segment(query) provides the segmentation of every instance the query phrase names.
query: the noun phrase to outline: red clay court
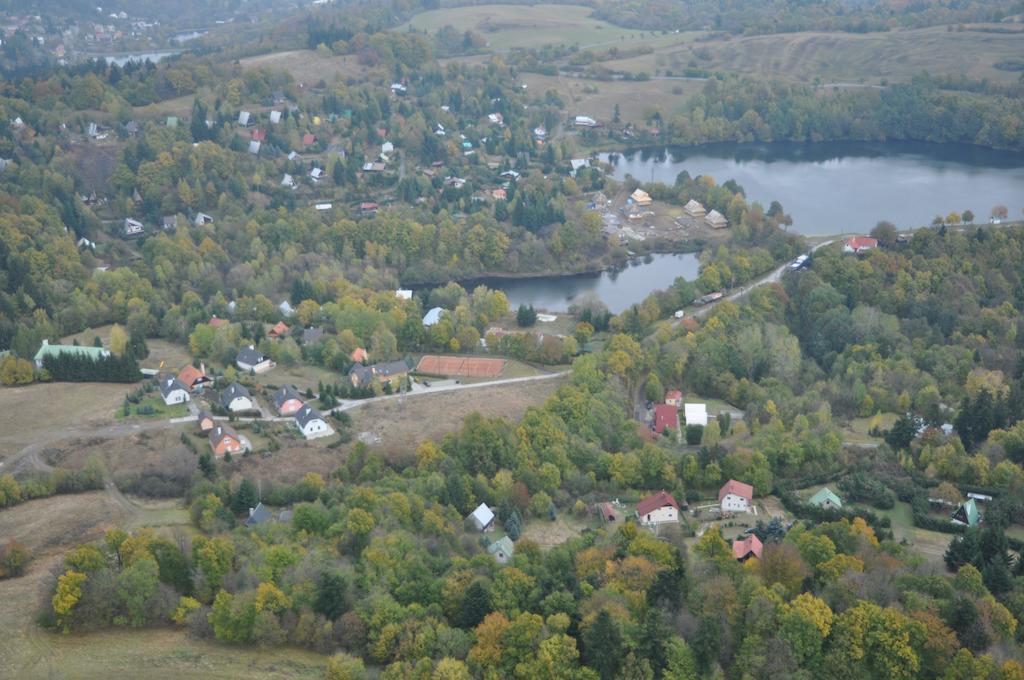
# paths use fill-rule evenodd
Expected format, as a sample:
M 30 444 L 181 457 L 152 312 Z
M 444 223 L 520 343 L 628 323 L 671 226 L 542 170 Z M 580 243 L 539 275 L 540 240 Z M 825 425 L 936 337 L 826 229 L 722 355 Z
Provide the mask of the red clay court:
M 431 375 L 494 378 L 500 375 L 505 365 L 505 359 L 469 357 L 426 355 L 421 358 L 417 368 L 417 372 Z

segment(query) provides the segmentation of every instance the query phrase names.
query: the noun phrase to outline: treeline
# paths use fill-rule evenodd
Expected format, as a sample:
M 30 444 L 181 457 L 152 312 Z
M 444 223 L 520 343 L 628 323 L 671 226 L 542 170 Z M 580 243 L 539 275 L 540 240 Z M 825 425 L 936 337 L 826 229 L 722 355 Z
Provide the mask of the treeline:
M 0 509 L 31 500 L 61 494 L 80 493 L 103 488 L 103 470 L 96 464 L 88 464 L 80 470 L 57 468 L 44 475 L 37 474 L 19 481 L 10 474 L 0 475 Z
M 67 382 L 105 382 L 130 383 L 139 381 L 142 377 L 137 360 L 127 352 L 123 357 L 112 354 L 96 358 L 90 356 L 66 352 L 58 354 L 49 354 L 43 357 L 43 367 L 53 380 Z
M 982 95 L 964 91 L 952 92 L 941 89 L 938 81 L 926 76 L 882 88 L 823 92 L 813 87 L 733 76 L 709 80 L 700 95 L 690 100 L 687 115 L 680 114 L 665 120 L 660 141 L 685 144 L 698 144 L 719 141 L 738 141 L 885 140 L 889 139 L 971 143 L 989 147 L 1019 150 L 1024 148 L 1024 134 L 1018 98 L 1004 95 Z

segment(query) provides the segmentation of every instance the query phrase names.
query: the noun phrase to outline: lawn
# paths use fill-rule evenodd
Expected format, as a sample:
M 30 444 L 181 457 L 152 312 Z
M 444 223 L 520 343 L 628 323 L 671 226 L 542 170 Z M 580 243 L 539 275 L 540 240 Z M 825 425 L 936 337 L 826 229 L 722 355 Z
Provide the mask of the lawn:
M 614 44 L 624 48 L 641 44 L 659 34 L 618 27 L 590 17 L 591 10 L 585 7 L 551 4 L 529 5 L 492 5 L 435 10 L 418 14 L 410 21 L 398 27 L 395 31 L 406 31 L 410 28 L 432 34 L 448 24 L 460 32 L 473 31 L 483 36 L 491 50 L 502 51 L 518 48 L 538 47 L 549 44 L 577 45 L 584 47 Z
M 527 522 L 520 537 L 534 541 L 543 549 L 550 549 L 580 535 L 581 531 L 586 528 L 594 528 L 598 525 L 592 517 L 584 518 L 579 518 L 569 513 L 559 513 L 554 521 L 544 518 L 533 519 Z M 500 539 L 500 534 L 495 537 Z
M 183 417 L 189 414 L 189 407 L 185 404 L 166 405 L 158 392 L 144 397 L 136 404 L 129 404 L 130 413 L 126 416 L 124 412 L 123 404 L 117 406 L 114 412 L 115 417 L 119 420 L 124 420 L 136 418 L 153 419 L 166 419 Z M 139 410 L 151 409 L 151 412 L 139 412 Z
M 873 417 L 869 418 L 857 418 L 852 420 L 847 428 L 843 430 L 844 442 L 850 444 L 876 444 L 882 442 L 881 438 L 873 437 L 869 434 Z M 879 416 L 878 426 L 882 431 L 891 429 L 898 415 L 891 413 L 884 413 Z
M 299 363 L 292 366 L 286 366 L 280 365 L 268 372 L 255 376 L 255 381 L 264 386 L 271 385 L 278 387 L 288 384 L 293 386 L 299 391 L 304 394 L 308 387 L 314 392 L 318 392 L 319 383 L 334 384 L 347 380 L 346 375 L 320 367 Z

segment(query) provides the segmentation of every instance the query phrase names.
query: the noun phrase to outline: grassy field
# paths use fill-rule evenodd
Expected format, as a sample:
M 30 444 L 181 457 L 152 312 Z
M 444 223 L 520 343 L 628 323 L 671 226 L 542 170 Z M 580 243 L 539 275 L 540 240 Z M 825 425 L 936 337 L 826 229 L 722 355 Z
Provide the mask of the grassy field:
M 622 120 L 639 123 L 648 115 L 659 110 L 665 116 L 682 111 L 687 97 L 699 91 L 702 86 L 702 82 L 653 80 L 645 81 L 598 81 L 525 73 L 520 77 L 534 94 L 540 95 L 550 90 L 556 91 L 566 103 L 570 113 L 591 116 L 600 121 L 611 121 L 615 105 L 619 105 Z M 676 88 L 680 90 L 680 94 L 673 93 Z
M 1015 82 L 1020 74 L 993 68 L 994 63 L 1024 54 L 1024 33 L 1000 34 L 971 31 L 947 31 L 944 26 L 922 29 L 863 34 L 810 32 L 746 37 L 663 49 L 649 55 L 607 63 L 608 67 L 631 72 L 647 71 L 653 74 L 658 66 L 658 58 L 665 65 L 679 64 L 708 70 L 738 72 L 761 77 L 783 78 L 807 82 L 820 78 L 821 83 L 856 83 L 879 84 L 884 78 L 891 82 L 905 80 L 926 70 L 933 74 L 963 74 L 977 79 L 984 78 L 1005 82 Z
M 162 363 L 164 369 L 175 373 L 192 360 L 186 346 L 161 339 L 147 339 L 146 343 L 150 353 L 148 357 L 140 362 L 141 368 L 160 368 Z M 70 344 L 77 340 L 82 346 L 93 346 L 94 338 L 99 337 L 105 347 L 109 347 L 111 325 L 86 330 L 62 339 L 63 343 Z
M 402 32 L 411 28 L 433 34 L 448 24 L 461 32 L 469 30 L 481 34 L 488 42 L 488 47 L 494 50 L 537 47 L 549 44 L 578 45 L 582 47 L 606 44 L 626 45 L 631 41 L 640 42 L 645 34 L 648 40 L 653 35 L 617 27 L 602 21 L 590 18 L 590 8 L 564 5 L 541 5 L 532 6 L 512 5 L 493 5 L 436 10 L 418 14 L 409 22 L 395 29 Z
M 523 529 L 522 538 L 526 538 L 535 542 L 543 549 L 552 548 L 580 535 L 581 530 L 588 527 L 595 528 L 599 525 L 597 521 L 590 517 L 581 519 L 571 514 L 562 512 L 558 514 L 554 522 L 546 518 L 535 519 L 528 521 Z
M 45 426 L 45 432 L 50 433 L 67 428 L 112 420 L 114 411 L 123 401 L 128 386 L 120 384 L 92 383 L 45 383 L 19 387 L 0 389 L 0 459 L 17 452 L 25 446 L 39 440 L 40 428 Z M 31 411 L 26 408 L 30 403 Z
M 288 71 L 298 83 L 315 84 L 321 80 L 329 84 L 341 79 L 364 77 L 367 69 L 360 65 L 354 56 L 337 56 L 322 54 L 312 50 L 295 50 L 274 53 L 246 58 L 239 61 L 244 70 L 253 70 L 262 68 Z
M 167 405 L 157 392 L 141 399 L 138 404 L 131 404 L 129 416 L 124 414 L 123 404 L 116 407 L 114 411 L 114 417 L 119 420 L 126 420 L 139 418 L 148 419 L 165 419 L 182 417 L 188 415 L 189 411 L 187 404 L 179 404 Z M 152 409 L 152 413 L 138 413 L 135 409 L 148 407 Z
M 255 376 L 255 380 L 262 385 L 274 385 L 279 387 L 287 384 L 295 386 L 300 392 L 304 393 L 308 387 L 317 393 L 319 382 L 334 384 L 347 380 L 347 376 L 337 372 L 328 370 L 321 367 L 301 363 L 291 366 L 279 365 L 271 371 Z M 273 405 L 268 403 L 268 407 Z
M 872 437 L 869 433 L 870 428 L 873 418 L 859 418 L 853 419 L 850 423 L 843 431 L 844 442 L 850 444 L 875 444 L 881 442 L 881 438 Z M 879 424 L 880 429 L 885 430 L 891 429 L 898 415 L 891 413 L 885 413 L 880 415 Z
M 373 447 L 393 460 L 412 461 L 418 445 L 426 439 L 439 440 L 447 433 L 458 429 L 466 415 L 476 411 L 488 417 L 501 416 L 514 421 L 519 419 L 529 406 L 542 404 L 562 383 L 561 378 L 462 390 L 371 403 L 349 411 L 353 424 L 353 433 L 373 432 L 382 440 Z

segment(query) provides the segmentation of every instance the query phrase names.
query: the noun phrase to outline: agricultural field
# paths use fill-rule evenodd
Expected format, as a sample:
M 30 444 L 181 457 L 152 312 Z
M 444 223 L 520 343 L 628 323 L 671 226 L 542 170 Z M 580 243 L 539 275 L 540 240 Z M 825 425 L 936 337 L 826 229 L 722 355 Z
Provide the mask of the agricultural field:
M 488 42 L 488 48 L 493 51 L 505 51 L 517 48 L 531 48 L 551 44 L 578 45 L 582 47 L 594 47 L 602 45 L 617 45 L 623 48 L 649 43 L 657 35 L 664 41 L 666 36 L 619 27 L 590 17 L 591 10 L 585 7 L 543 4 L 530 6 L 514 5 L 491 5 L 437 10 L 422 13 L 394 30 L 405 31 L 410 29 L 433 34 L 448 24 L 460 32 L 471 31 L 481 34 Z
M 447 433 L 460 429 L 464 418 L 474 411 L 488 417 L 502 416 L 514 422 L 518 420 L 529 406 L 539 406 L 563 383 L 563 379 L 553 378 L 545 380 L 499 385 L 370 403 L 348 411 L 352 419 L 352 431 L 357 435 L 365 432 L 376 436 L 380 440 L 372 446 L 392 460 L 406 462 L 413 461 L 418 445 L 426 439 L 439 440 Z
M 67 436 L 73 436 L 76 430 L 112 420 L 115 409 L 123 402 L 127 387 L 122 384 L 92 383 L 40 383 L 21 387 L 10 387 L 0 390 L 0 461 L 11 455 L 25 446 L 45 440 L 55 441 Z M 46 436 L 41 436 L 40 429 L 45 423 Z M 26 404 L 31 404 L 31 409 L 26 408 Z
M 244 58 L 239 62 L 243 70 L 269 69 L 274 70 L 283 70 L 291 74 L 297 83 L 315 84 L 322 80 L 328 84 L 353 78 L 360 78 L 366 75 L 367 69 L 359 64 L 354 55 L 337 56 L 312 50 L 291 50 Z
M 651 54 L 603 63 L 610 69 L 633 73 L 646 72 L 652 75 L 665 71 L 678 72 L 687 67 L 824 84 L 879 84 L 883 81 L 903 81 L 926 70 L 933 75 L 962 74 L 972 78 L 1015 83 L 1020 73 L 996 69 L 993 65 L 1004 60 L 1018 59 L 1024 51 L 1024 33 L 992 33 L 968 30 L 948 31 L 943 26 L 923 29 L 864 34 L 807 32 L 732 38 L 661 48 Z
M 598 81 L 558 76 L 547 76 L 531 73 L 523 73 L 520 78 L 534 94 L 542 94 L 552 89 L 564 100 L 569 113 L 590 116 L 601 122 L 611 121 L 615 107 L 619 104 L 621 120 L 640 124 L 648 116 L 659 110 L 664 117 L 684 110 L 686 98 L 699 92 L 704 83 L 697 81 L 675 81 L 659 80 L 637 81 Z

